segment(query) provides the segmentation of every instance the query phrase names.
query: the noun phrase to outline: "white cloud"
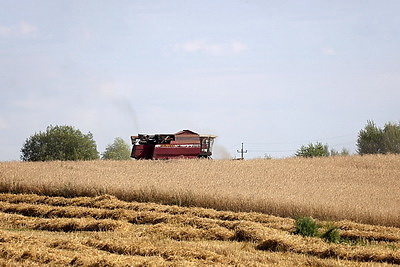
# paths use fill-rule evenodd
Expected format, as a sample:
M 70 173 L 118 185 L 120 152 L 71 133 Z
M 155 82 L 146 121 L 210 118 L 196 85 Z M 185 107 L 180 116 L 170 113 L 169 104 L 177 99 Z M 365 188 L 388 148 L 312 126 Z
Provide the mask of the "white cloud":
M 242 53 L 244 51 L 248 49 L 248 46 L 242 43 L 237 41 L 232 41 L 234 42 L 231 42 L 232 51 L 236 54 Z
M 20 21 L 19 24 L 19 30 L 22 35 L 26 35 L 34 32 L 37 30 L 36 27 L 31 24 L 28 23 L 24 21 Z
M 323 47 L 322 50 L 322 54 L 330 56 L 335 55 L 337 54 L 336 50 L 334 48 L 330 47 Z
M 0 25 L 0 37 L 16 38 L 28 36 L 36 32 L 37 32 L 37 27 L 25 21 L 21 21 L 17 24 L 16 24 L 9 26 Z
M 232 41 L 228 43 L 211 43 L 207 41 L 202 39 L 197 39 L 199 40 L 194 40 L 183 43 L 179 43 L 174 46 L 174 51 L 181 51 L 189 53 L 202 52 L 215 56 L 227 56 L 236 55 L 241 53 L 248 49 L 247 45 L 238 41 Z
M 181 50 L 185 52 L 195 52 L 204 48 L 205 46 L 205 41 L 203 40 L 193 40 L 195 41 L 190 41 L 182 44 L 178 44 L 175 46 L 176 50 Z

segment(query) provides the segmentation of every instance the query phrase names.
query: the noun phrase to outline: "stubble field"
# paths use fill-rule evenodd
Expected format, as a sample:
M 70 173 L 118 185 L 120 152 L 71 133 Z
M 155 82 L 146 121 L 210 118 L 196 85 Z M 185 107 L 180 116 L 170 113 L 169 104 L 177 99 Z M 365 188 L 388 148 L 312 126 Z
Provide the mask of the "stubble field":
M 400 156 L 389 155 L 385 156 L 360 156 L 306 159 L 231 161 L 189 160 L 167 161 L 123 161 L 59 162 L 34 163 L 20 162 L 1 162 L 0 167 L 0 265 L 65 265 L 110 266 L 138 265 L 151 266 L 223 265 L 338 266 L 377 266 L 400 263 Z M 293 235 L 295 216 L 311 216 L 318 219 L 321 229 L 332 223 L 339 229 L 342 241 L 338 243 L 329 243 L 320 238 Z

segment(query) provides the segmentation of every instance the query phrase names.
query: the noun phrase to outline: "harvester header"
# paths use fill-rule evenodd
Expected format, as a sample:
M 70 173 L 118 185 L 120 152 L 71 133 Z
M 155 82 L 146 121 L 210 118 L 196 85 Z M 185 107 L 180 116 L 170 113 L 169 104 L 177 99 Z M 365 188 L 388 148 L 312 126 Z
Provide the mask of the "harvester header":
M 189 130 L 183 130 L 173 134 L 155 134 L 151 135 L 145 134 L 139 134 L 136 136 L 131 136 L 132 145 L 133 145 L 131 157 L 135 159 L 163 159 L 186 158 L 211 158 L 213 142 L 216 137 L 215 135 L 201 135 Z

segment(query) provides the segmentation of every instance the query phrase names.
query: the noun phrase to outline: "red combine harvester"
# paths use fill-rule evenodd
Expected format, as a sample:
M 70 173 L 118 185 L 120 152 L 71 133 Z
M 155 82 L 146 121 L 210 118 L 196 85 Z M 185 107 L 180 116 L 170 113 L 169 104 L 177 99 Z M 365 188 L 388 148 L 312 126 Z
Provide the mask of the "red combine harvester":
M 183 130 L 174 134 L 153 134 L 155 135 L 140 134 L 136 136 L 131 136 L 133 146 L 132 150 L 131 157 L 137 159 L 164 159 L 187 158 L 210 158 L 212 154 L 212 147 L 216 136 L 212 135 L 201 135 L 189 130 Z

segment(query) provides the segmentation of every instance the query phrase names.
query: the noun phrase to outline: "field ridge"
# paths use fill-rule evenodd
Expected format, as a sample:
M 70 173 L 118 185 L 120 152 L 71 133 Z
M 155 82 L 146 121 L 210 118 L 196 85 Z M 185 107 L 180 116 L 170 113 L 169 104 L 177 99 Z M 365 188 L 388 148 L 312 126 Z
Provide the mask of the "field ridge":
M 302 237 L 294 234 L 294 220 L 258 213 L 218 211 L 212 209 L 179 207 L 152 203 L 126 202 L 109 195 L 94 197 L 79 197 L 71 198 L 40 196 L 33 194 L 9 194 L 0 194 L 0 258 L 14 263 L 39 265 L 43 264 L 112 266 L 127 265 L 133 262 L 146 265 L 242 265 L 246 264 L 257 265 L 271 264 L 275 262 L 299 265 L 307 264 L 312 266 L 365 264 L 400 264 L 400 229 L 395 227 L 375 226 L 356 223 L 348 221 L 340 221 L 335 223 L 343 237 L 356 239 L 363 238 L 363 244 L 336 244 L 328 243 L 319 238 Z M 322 227 L 329 222 L 318 221 Z

